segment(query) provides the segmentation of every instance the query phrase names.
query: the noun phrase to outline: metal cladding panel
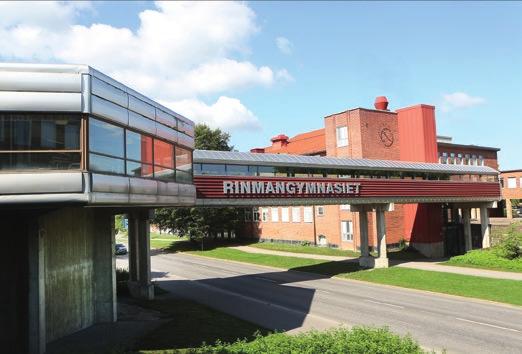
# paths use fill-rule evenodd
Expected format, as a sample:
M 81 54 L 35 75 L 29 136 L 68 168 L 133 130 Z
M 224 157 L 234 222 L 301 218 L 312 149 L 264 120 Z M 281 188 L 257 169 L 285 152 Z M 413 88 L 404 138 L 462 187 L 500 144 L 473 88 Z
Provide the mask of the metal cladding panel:
M 92 77 L 91 82 L 91 90 L 92 94 L 123 107 L 127 108 L 129 99 L 126 92 L 95 77 Z
M 129 194 L 111 193 L 95 192 L 90 194 L 90 203 L 93 204 L 118 205 L 127 204 L 129 203 Z
M 183 133 L 179 132 L 178 133 L 178 142 L 179 144 L 189 148 L 192 149 L 195 147 L 195 143 L 194 138 L 191 137 Z
M 99 97 L 95 96 L 91 96 L 91 113 L 94 115 L 99 116 L 114 122 L 125 125 L 128 125 L 129 121 L 129 111 L 122 107 Z
M 48 73 L 0 71 L 0 91 L 22 91 L 45 92 L 73 92 L 80 93 L 82 89 L 81 78 L 81 74 Z
M 173 129 L 170 128 L 156 122 L 156 135 L 171 142 L 176 143 L 178 142 L 178 137 L 179 133 Z
M 0 195 L 47 193 L 83 193 L 83 177 L 81 172 L 70 173 L 4 173 L 0 174 Z
M 488 198 L 493 201 L 501 198 L 500 184 L 489 182 L 460 182 L 444 181 L 384 179 L 319 179 L 310 178 L 306 179 L 296 178 L 277 178 L 222 176 L 195 176 L 194 181 L 197 192 L 197 198 L 236 199 L 234 198 L 248 199 L 293 198 L 297 199 L 316 198 L 379 198 L 384 199 L 388 197 L 414 197 L 449 198 L 457 197 L 462 198 L 470 197 Z M 326 183 L 359 183 L 359 192 L 357 196 L 345 194 L 298 194 L 294 193 L 250 194 L 224 194 L 223 187 L 223 181 L 229 181 L 282 182 L 307 183 L 311 182 Z
M 167 182 L 157 181 L 158 189 L 158 195 L 169 196 L 177 196 L 179 193 L 179 185 L 176 183 Z
M 129 178 L 130 182 L 130 194 L 156 195 L 158 191 L 157 181 L 139 178 L 133 178 Z
M 138 194 L 130 194 L 129 199 L 129 203 L 132 204 L 155 204 L 158 202 L 158 198 L 156 195 Z
M 195 197 L 196 195 L 196 188 L 194 185 L 180 184 L 179 187 L 179 195 L 182 196 Z
M 0 204 L 44 204 L 48 205 L 50 203 L 79 203 L 86 204 L 89 200 L 89 195 L 85 193 L 53 193 L 47 194 L 32 194 L 0 195 Z
M 20 111 L 63 112 L 82 112 L 82 98 L 81 93 L 68 93 L 46 92 L 26 92 L 0 91 L 0 110 L 7 111 Z
M 184 120 L 179 119 L 181 120 L 178 120 L 178 130 L 192 137 L 194 136 L 194 125 L 184 121 Z
M 161 195 L 157 197 L 157 202 L 161 205 L 176 205 L 180 203 L 180 198 L 177 196 L 169 196 Z
M 149 119 L 139 114 L 129 111 L 129 120 L 128 124 L 130 128 L 134 128 L 150 134 L 155 135 L 156 133 L 156 122 Z
M 91 177 L 92 185 L 91 190 L 94 192 L 117 193 L 129 193 L 129 177 L 116 176 L 108 175 L 96 174 L 92 174 Z
M 129 109 L 146 117 L 154 120 L 156 115 L 155 111 L 155 107 L 131 95 L 129 95 L 129 102 L 128 107 Z
M 158 109 L 156 109 L 156 121 L 157 121 L 166 125 L 172 128 L 177 128 L 177 123 L 176 118 L 172 115 L 162 110 Z

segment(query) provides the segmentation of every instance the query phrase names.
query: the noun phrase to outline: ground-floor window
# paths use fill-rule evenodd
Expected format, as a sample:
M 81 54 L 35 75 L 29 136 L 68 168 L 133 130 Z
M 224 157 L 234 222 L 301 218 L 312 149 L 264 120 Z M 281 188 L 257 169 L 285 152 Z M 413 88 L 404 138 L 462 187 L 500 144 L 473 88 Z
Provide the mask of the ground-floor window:
M 282 208 L 281 210 L 281 214 L 282 222 L 289 222 L 289 208 Z
M 260 218 L 260 213 L 258 208 L 254 208 L 253 211 L 253 215 L 252 215 L 253 217 L 252 218 L 254 222 L 259 222 Z
M 312 223 L 313 221 L 313 208 L 311 207 L 304 207 L 303 212 L 303 221 L 306 223 Z
M 292 222 L 297 223 L 301 222 L 300 221 L 301 216 L 300 215 L 300 207 L 293 207 L 292 210 Z
M 351 221 L 341 221 L 341 229 L 342 241 L 353 241 L 353 222 Z
M 279 217 L 278 208 L 273 207 L 272 209 L 271 207 L 271 214 L 272 222 L 279 222 Z
M 262 208 L 261 213 L 261 220 L 264 222 L 268 222 L 269 220 L 269 212 L 268 208 Z

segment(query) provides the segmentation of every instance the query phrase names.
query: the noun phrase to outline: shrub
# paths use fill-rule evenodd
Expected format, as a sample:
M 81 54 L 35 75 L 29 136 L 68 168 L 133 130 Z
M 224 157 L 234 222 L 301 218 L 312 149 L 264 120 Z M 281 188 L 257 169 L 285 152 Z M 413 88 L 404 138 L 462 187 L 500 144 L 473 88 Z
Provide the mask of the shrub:
M 296 335 L 290 335 L 278 333 L 265 336 L 257 335 L 255 340 L 249 342 L 243 340 L 230 344 L 218 342 L 212 346 L 203 346 L 199 348 L 189 350 L 189 353 L 257 353 L 285 354 L 290 353 L 361 353 L 381 354 L 402 353 L 423 353 L 419 345 L 410 336 L 402 337 L 392 333 L 386 328 L 377 328 L 355 327 L 352 329 L 340 328 L 328 330 L 323 332 L 313 331 Z
M 497 255 L 503 258 L 510 260 L 516 259 L 522 255 L 521 247 L 522 247 L 521 243 L 517 235 L 510 233 L 505 239 L 501 241 L 499 245 L 496 247 L 496 251 Z
M 302 241 L 298 244 L 300 244 L 300 246 L 310 246 L 313 244 L 309 241 Z

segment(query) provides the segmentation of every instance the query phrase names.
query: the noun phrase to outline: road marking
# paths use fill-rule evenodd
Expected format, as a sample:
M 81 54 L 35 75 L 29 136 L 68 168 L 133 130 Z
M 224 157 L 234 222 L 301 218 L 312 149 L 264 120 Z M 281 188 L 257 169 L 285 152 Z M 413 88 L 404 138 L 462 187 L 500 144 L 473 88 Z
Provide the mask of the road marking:
M 261 280 L 266 281 L 273 283 L 277 283 L 277 281 L 272 279 L 271 279 L 257 276 L 253 276 L 253 278 Z
M 460 318 L 456 317 L 456 319 L 462 321 L 477 324 L 481 325 L 495 328 L 499 329 L 506 330 L 514 332 L 521 332 L 521 331 L 516 329 L 504 327 L 486 323 Z
M 404 309 L 405 307 L 403 306 L 391 304 L 377 301 L 366 299 L 364 301 L 376 304 L 383 305 L 396 308 Z

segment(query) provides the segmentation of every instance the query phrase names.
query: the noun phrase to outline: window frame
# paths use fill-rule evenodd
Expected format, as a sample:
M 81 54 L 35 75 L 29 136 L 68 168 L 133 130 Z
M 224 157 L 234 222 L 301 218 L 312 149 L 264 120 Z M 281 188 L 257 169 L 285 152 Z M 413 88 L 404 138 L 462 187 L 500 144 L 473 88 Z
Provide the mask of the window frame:
M 340 221 L 341 235 L 341 241 L 344 242 L 353 242 L 354 237 L 353 226 L 353 221 L 351 220 L 342 220 Z M 346 224 L 347 226 L 347 231 L 349 232 L 344 232 L 345 227 L 344 229 L 343 225 Z
M 347 124 L 342 126 L 337 126 L 336 129 L 336 145 L 338 148 L 341 147 L 345 147 L 349 145 L 349 133 Z M 345 131 L 346 133 L 346 137 L 344 138 L 340 138 L 341 135 L 340 132 L 344 132 Z

